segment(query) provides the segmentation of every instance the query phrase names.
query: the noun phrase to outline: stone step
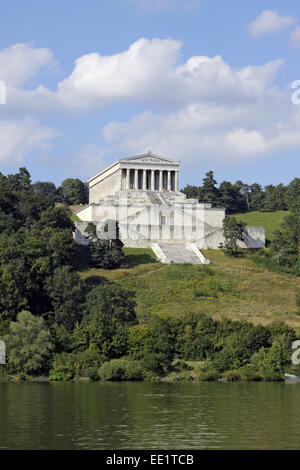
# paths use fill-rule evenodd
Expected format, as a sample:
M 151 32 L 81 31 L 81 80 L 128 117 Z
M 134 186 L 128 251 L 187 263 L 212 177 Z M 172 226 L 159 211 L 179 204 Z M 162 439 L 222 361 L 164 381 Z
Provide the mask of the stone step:
M 165 257 L 172 263 L 185 264 L 183 263 L 198 264 L 202 264 L 200 259 L 192 249 L 188 249 L 185 244 L 170 244 L 160 243 L 159 245 Z

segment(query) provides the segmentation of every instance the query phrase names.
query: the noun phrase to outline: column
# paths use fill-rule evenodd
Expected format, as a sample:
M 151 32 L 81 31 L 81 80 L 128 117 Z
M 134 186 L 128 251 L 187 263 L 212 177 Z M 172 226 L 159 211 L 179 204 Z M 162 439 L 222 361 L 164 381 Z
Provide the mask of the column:
M 126 189 L 130 189 L 130 171 L 128 168 L 126 171 Z
M 178 191 L 178 171 L 175 171 L 175 186 L 174 190 L 177 191 Z
M 154 170 L 151 170 L 151 190 L 154 191 L 155 189 L 155 175 Z
M 138 190 L 138 170 L 136 169 L 133 171 L 135 172 L 134 175 L 135 175 L 134 182 L 134 189 L 137 190 Z
M 163 189 L 163 174 L 162 170 L 159 170 L 159 191 L 162 191 Z
M 143 178 L 142 189 L 145 190 L 146 190 L 146 170 L 143 170 Z
M 167 173 L 167 190 L 170 191 L 171 191 L 171 173 L 169 170 Z

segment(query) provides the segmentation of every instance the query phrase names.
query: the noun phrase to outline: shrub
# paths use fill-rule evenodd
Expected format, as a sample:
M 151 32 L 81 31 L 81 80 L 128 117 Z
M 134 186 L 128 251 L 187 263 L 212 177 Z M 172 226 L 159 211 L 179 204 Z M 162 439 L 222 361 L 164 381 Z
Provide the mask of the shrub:
M 143 378 L 142 370 L 140 364 L 136 361 L 120 359 L 113 359 L 103 363 L 98 372 L 99 377 L 103 380 L 108 381 L 136 380 L 142 380 Z
M 224 373 L 222 376 L 226 381 L 239 381 L 241 380 L 241 376 L 238 370 L 229 370 L 225 372 Z
M 18 314 L 16 322 L 10 322 L 9 334 L 4 337 L 7 348 L 7 361 L 10 372 L 30 374 L 36 375 L 44 372 L 48 370 L 48 361 L 55 346 L 51 343 L 51 335 L 45 324 L 44 319 L 31 314 L 30 312 L 23 311 Z
M 291 356 L 289 348 L 287 348 L 285 343 L 277 339 L 270 348 L 266 348 L 262 347 L 256 355 L 253 358 L 252 362 L 257 368 L 265 380 L 272 380 L 271 378 L 281 377 L 283 374 L 285 366 L 289 364 Z
M 86 351 L 68 353 L 64 352 L 54 355 L 52 362 L 52 367 L 49 374 L 51 380 L 62 381 L 68 381 L 84 376 L 88 377 L 93 380 L 98 380 L 98 369 L 103 360 L 102 356 L 97 351 L 85 350 Z
M 205 371 L 199 376 L 199 380 L 202 381 L 217 381 L 220 377 L 220 375 L 218 371 L 214 369 L 210 369 Z
M 70 353 L 62 352 L 62 353 L 54 355 L 51 365 L 52 367 L 49 373 L 50 380 L 57 381 L 68 381 L 74 379 L 76 373 L 75 368 L 75 359 L 74 354 Z

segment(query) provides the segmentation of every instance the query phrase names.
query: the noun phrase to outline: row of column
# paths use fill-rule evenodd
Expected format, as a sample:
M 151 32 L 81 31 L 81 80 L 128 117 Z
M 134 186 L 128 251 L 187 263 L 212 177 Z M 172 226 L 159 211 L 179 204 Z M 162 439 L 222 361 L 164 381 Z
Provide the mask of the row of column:
M 126 169 L 122 170 L 123 183 L 122 185 L 124 189 L 129 189 L 152 190 L 152 191 L 159 190 L 178 191 L 178 171 L 158 170 L 148 170 Z

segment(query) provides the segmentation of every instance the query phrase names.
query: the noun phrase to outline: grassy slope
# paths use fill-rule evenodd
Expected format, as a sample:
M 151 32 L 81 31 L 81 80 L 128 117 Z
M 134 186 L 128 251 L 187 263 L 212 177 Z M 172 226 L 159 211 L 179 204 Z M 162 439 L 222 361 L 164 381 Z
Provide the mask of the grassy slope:
M 247 258 L 233 259 L 216 250 L 204 250 L 205 255 L 210 258 L 212 263 L 209 267 L 212 273 L 203 276 L 203 272 L 206 268 L 202 265 L 163 265 L 157 262 L 151 250 L 125 248 L 126 262 L 124 267 L 115 270 L 91 269 L 80 272 L 83 279 L 89 275 L 99 275 L 118 282 L 125 287 L 135 291 L 137 303 L 137 313 L 141 321 L 145 320 L 152 313 L 179 315 L 185 312 L 201 312 L 211 315 L 214 319 L 225 317 L 233 319 L 243 319 L 257 323 L 266 324 L 273 320 L 283 320 L 296 328 L 300 328 L 300 317 L 296 315 L 295 291 L 300 288 L 300 279 L 291 275 L 271 272 L 262 266 L 257 265 Z M 196 297 L 195 292 L 203 288 L 213 292 L 217 285 L 217 297 Z
M 233 215 L 239 220 L 240 219 L 248 225 L 260 226 L 264 226 L 266 231 L 266 239 L 271 241 L 273 237 L 272 234 L 276 229 L 279 229 L 281 224 L 284 217 L 290 213 L 287 211 L 263 212 L 253 211 L 252 212 L 237 214 Z

